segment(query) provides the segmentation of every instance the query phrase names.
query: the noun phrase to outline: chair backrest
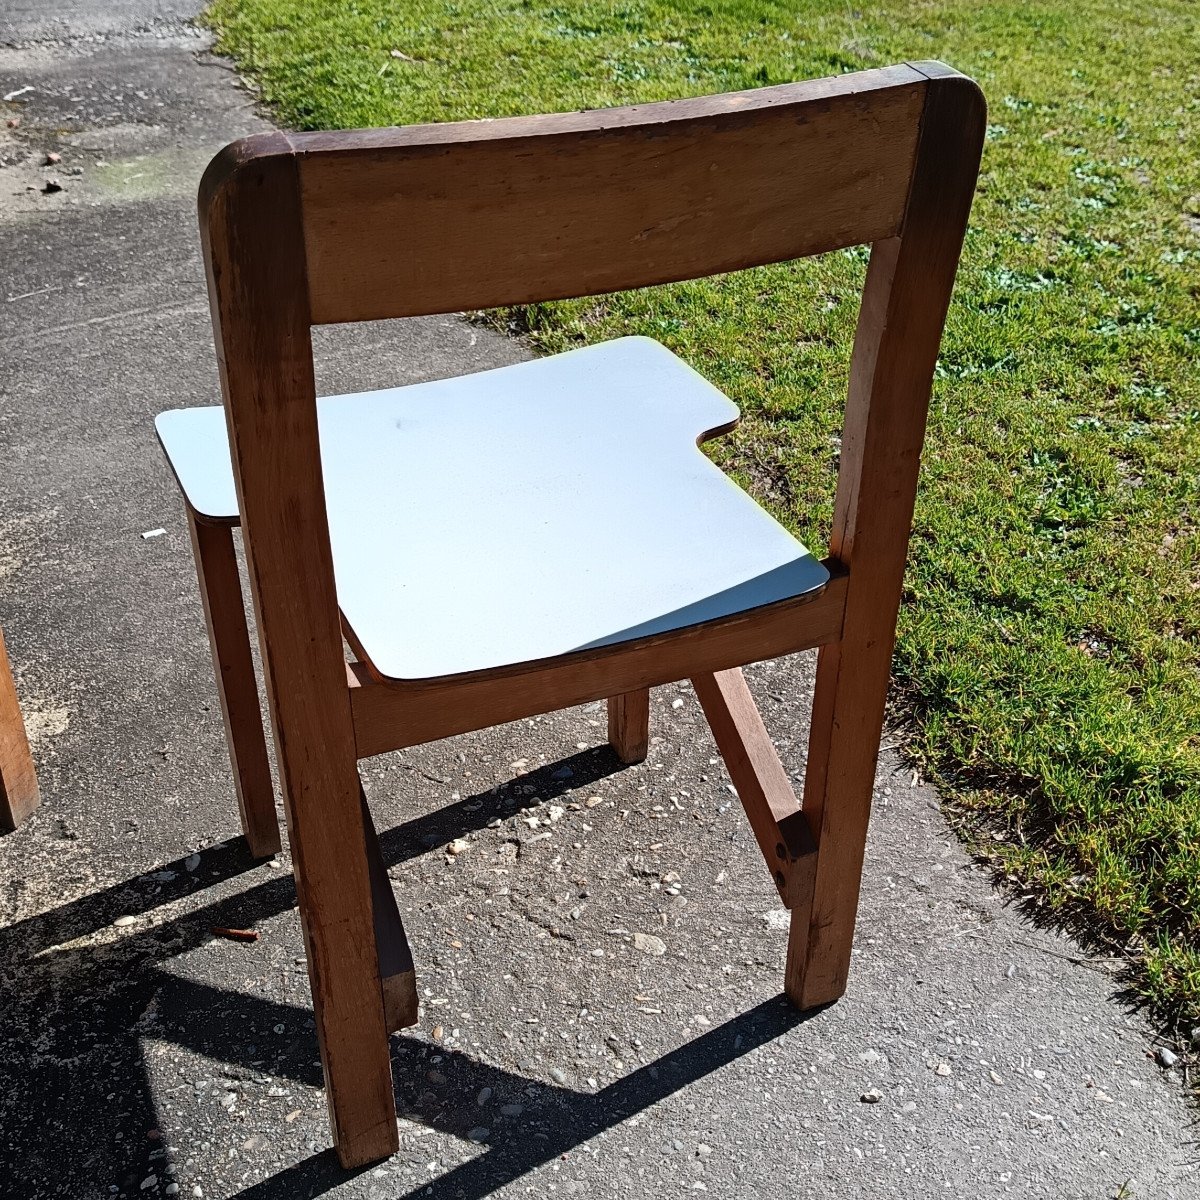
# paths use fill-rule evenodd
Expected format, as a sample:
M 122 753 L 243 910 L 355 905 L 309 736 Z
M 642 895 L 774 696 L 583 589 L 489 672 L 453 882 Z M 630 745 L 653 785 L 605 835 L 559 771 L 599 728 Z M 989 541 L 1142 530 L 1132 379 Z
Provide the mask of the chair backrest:
M 766 264 L 866 242 L 873 245 L 852 363 L 831 553 L 848 565 L 857 545 L 870 542 L 870 559 L 851 589 L 864 595 L 903 565 L 931 377 L 975 184 L 984 130 L 984 103 L 976 85 L 941 64 L 927 62 L 722 96 L 581 113 L 378 130 L 255 136 L 233 144 L 212 161 L 200 188 L 200 216 L 239 497 L 273 705 L 304 704 L 303 695 L 343 682 L 343 663 L 319 460 L 310 325 L 444 312 L 631 288 Z

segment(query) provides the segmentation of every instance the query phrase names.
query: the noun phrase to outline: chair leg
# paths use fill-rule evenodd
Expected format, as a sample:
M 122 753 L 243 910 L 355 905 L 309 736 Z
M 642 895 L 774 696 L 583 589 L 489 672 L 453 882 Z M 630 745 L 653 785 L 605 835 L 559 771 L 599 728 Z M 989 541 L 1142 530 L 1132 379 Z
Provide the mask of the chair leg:
M 786 772 L 772 744 L 741 669 L 735 668 L 693 677 L 692 683 L 784 906 L 794 912 L 810 908 L 817 850 L 806 818 Z
M 0 633 L 0 830 L 13 831 L 39 804 L 38 784 L 5 647 L 2 630 Z
M 811 907 L 793 909 L 785 981 L 788 998 L 804 1011 L 836 1001 L 845 991 L 849 970 L 887 686 L 886 662 L 873 680 L 865 670 L 844 670 L 847 655 L 840 643 L 822 647 L 819 653 L 803 808 L 817 839 L 816 871 Z
M 257 858 L 271 857 L 281 849 L 280 833 L 244 605 L 231 527 L 203 522 L 189 509 L 189 526 L 243 830 L 252 855 Z
M 355 799 L 343 809 L 338 803 L 314 807 L 310 779 L 285 780 L 285 799 L 296 884 L 328 1109 L 335 1149 L 342 1166 L 350 1169 L 390 1156 L 398 1147 L 388 1028 L 415 1020 L 415 975 L 400 957 L 408 951 L 402 929 L 393 945 L 393 990 L 381 976 L 382 932 L 400 921 L 376 901 L 370 876 L 374 834 L 353 758 L 339 765 L 337 773 L 353 774 L 330 800 Z M 328 779 L 331 764 L 327 758 L 322 770 Z M 386 899 L 395 905 L 385 878 Z
M 633 764 L 643 761 L 648 754 L 649 738 L 649 689 L 645 688 L 608 698 L 608 738 L 622 764 Z

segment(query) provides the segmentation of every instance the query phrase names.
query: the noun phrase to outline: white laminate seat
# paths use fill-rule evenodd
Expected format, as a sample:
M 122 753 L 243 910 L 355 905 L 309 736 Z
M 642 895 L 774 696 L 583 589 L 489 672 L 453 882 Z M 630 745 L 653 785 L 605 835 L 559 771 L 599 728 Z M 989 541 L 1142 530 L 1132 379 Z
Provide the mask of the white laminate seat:
M 433 678 L 538 660 L 687 626 L 818 590 L 829 580 L 825 567 L 700 451 L 698 441 L 731 427 L 739 414 L 731 401 L 663 346 L 647 338 L 624 339 L 452 380 L 318 399 L 321 454 L 339 607 L 352 639 L 378 674 L 396 680 Z M 204 519 L 237 522 L 238 511 L 222 407 L 164 411 L 156 420 L 157 433 L 189 503 Z

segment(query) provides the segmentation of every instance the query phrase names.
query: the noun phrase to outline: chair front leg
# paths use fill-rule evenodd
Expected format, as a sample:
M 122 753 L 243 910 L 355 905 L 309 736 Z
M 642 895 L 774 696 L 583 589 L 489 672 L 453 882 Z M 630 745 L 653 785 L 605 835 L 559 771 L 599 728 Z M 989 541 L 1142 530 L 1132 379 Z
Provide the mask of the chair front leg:
M 0 631 L 0 830 L 13 831 L 39 804 L 39 794 L 37 781 L 13 680 L 9 666 L 2 631 Z
M 188 515 L 191 538 L 241 819 L 242 828 L 252 855 L 257 858 L 272 857 L 282 846 L 245 611 L 231 526 L 204 522 L 189 508 Z

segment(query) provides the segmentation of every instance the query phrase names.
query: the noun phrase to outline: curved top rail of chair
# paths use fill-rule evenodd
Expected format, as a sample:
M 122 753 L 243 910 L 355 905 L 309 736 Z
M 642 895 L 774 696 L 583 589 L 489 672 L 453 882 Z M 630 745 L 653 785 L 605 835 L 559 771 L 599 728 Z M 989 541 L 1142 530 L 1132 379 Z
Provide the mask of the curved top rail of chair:
M 984 121 L 983 98 L 975 82 L 940 63 L 917 63 L 724 95 L 580 112 L 374 129 L 254 135 L 229 145 L 212 160 L 200 185 L 201 225 L 224 222 L 242 192 L 249 204 L 267 172 L 290 172 L 301 200 L 310 321 L 317 324 L 483 308 L 634 288 L 761 265 L 895 236 L 903 225 L 928 89 L 956 89 L 969 126 Z M 619 190 L 595 186 L 606 177 L 623 180 Z M 725 237 L 732 220 L 747 234 Z

